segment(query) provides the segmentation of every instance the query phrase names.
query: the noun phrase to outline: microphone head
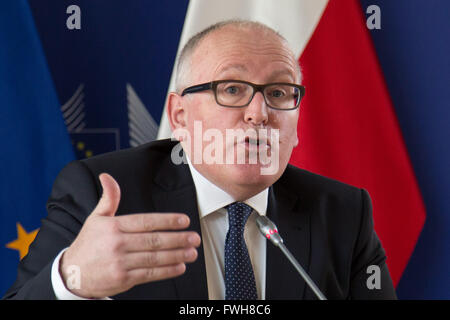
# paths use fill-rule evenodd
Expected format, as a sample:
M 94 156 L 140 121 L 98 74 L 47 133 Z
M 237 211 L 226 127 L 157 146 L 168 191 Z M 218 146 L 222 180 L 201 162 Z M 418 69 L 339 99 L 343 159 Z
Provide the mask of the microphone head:
M 256 219 L 256 223 L 262 235 L 272 242 L 274 245 L 279 246 L 282 242 L 283 244 L 283 240 L 279 234 L 276 226 L 270 219 L 265 216 L 258 216 Z

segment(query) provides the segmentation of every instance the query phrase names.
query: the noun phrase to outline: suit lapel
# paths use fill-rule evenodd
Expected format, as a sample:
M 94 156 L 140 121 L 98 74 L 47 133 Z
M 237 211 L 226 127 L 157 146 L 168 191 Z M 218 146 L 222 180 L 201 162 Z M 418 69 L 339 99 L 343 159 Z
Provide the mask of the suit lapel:
M 201 235 L 200 222 L 196 198 L 195 188 L 188 166 L 183 164 L 179 165 L 175 165 L 169 160 L 166 167 L 162 169 L 160 173 L 154 181 L 161 186 L 161 191 L 153 194 L 154 204 L 156 211 L 161 212 L 178 212 L 188 214 L 191 223 L 188 230 L 194 231 Z M 196 261 L 187 265 L 186 272 L 181 276 L 173 279 L 176 289 L 177 295 L 177 299 L 208 299 L 206 272 L 204 257 L 203 245 L 202 243 L 198 249 L 198 257 Z
M 279 181 L 269 188 L 269 196 L 267 212 L 268 217 L 275 222 L 284 240 L 285 244 L 307 272 L 310 264 L 310 219 L 311 209 L 308 205 L 304 205 L 299 197 L 282 183 Z M 188 165 L 175 165 L 169 159 L 161 165 L 159 174 L 155 177 L 156 189 L 150 187 L 153 206 L 156 212 L 181 212 L 187 214 L 190 218 L 191 223 L 188 229 L 196 232 L 201 235 L 200 221 L 196 199 L 196 191 Z M 304 297 L 306 284 L 280 250 L 268 241 L 267 245 L 266 268 L 266 299 L 300 299 Z M 188 264 L 185 274 L 172 280 L 174 284 L 176 293 L 176 299 L 208 299 L 208 294 L 203 245 L 203 242 L 198 249 L 198 258 L 194 263 Z
M 286 246 L 303 267 L 306 270 L 308 270 L 310 261 L 310 226 L 309 224 L 310 214 L 309 210 L 302 209 L 301 204 L 301 200 L 295 194 L 284 188 L 280 183 L 277 183 L 269 189 L 269 197 L 267 215 L 277 226 Z M 278 247 L 268 241 L 267 245 L 266 268 L 266 299 L 303 299 L 305 287 L 306 284 Z

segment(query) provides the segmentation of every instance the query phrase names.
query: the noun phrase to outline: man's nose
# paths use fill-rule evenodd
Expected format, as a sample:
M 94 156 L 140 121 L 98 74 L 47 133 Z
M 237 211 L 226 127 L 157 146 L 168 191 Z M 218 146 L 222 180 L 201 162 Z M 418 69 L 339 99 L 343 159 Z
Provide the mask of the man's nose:
M 264 97 L 261 92 L 257 92 L 250 103 L 245 109 L 244 120 L 246 122 L 256 126 L 266 125 L 268 121 L 268 109 L 265 102 Z

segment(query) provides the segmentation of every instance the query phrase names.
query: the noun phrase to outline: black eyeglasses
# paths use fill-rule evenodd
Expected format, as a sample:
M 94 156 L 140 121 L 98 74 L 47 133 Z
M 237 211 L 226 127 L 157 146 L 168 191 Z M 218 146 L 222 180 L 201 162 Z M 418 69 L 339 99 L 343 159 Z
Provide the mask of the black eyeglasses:
M 195 93 L 208 90 L 213 90 L 217 104 L 225 107 L 238 108 L 248 106 L 257 92 L 261 92 L 263 94 L 266 104 L 271 108 L 279 110 L 293 110 L 299 107 L 300 102 L 305 93 L 305 87 L 301 85 L 286 83 L 272 83 L 260 85 L 254 84 L 246 81 L 234 80 L 219 80 L 192 86 L 183 90 L 181 97 L 186 94 Z

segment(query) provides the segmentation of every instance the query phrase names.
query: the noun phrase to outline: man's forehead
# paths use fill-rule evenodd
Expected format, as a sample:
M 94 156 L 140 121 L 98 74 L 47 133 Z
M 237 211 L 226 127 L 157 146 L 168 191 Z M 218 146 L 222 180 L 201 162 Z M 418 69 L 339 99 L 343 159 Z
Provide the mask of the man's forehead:
M 193 55 L 197 67 L 201 65 L 211 67 L 211 64 L 215 64 L 215 73 L 225 73 L 229 71 L 244 72 L 249 72 L 248 64 L 255 55 L 261 56 L 266 55 L 270 59 L 277 61 L 282 61 L 293 67 L 297 62 L 290 49 L 282 38 L 273 32 L 261 30 L 253 28 L 246 28 L 242 30 L 238 28 L 229 28 L 217 30 L 208 35 L 200 42 Z M 292 74 L 292 70 L 287 69 L 277 72 L 280 73 Z M 252 35 L 255 37 L 248 37 Z
M 242 63 L 233 63 L 231 64 L 227 64 L 223 65 L 217 70 L 218 75 L 229 72 L 230 71 L 247 72 L 249 71 L 246 65 Z

